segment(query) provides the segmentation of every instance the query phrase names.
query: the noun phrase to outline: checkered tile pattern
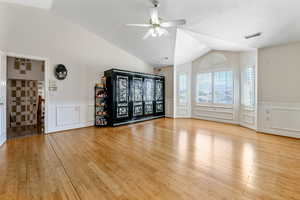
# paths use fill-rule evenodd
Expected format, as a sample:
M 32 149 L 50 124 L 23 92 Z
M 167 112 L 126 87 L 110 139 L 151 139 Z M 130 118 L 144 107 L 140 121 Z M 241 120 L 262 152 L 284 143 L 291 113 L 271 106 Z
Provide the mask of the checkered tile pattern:
M 40 96 L 44 98 L 44 82 L 42 81 L 38 81 L 38 96 Z
M 10 102 L 10 127 L 14 127 L 28 125 L 35 125 L 37 122 L 37 108 L 38 92 L 37 81 L 19 80 L 10 80 Z
M 19 58 L 15 58 L 15 64 L 14 68 L 17 70 L 19 70 L 19 73 L 22 74 L 26 74 L 27 71 L 31 71 L 32 67 L 32 65 L 31 60 L 27 59 Z

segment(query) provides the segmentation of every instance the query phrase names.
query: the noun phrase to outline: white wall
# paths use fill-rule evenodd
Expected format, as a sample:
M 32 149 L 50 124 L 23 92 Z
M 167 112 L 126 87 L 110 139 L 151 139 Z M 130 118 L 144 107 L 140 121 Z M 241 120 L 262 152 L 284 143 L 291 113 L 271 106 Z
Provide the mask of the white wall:
M 104 71 L 113 67 L 123 69 L 142 72 L 153 72 L 153 68 L 141 60 L 131 55 L 92 33 L 89 32 L 78 25 L 73 24 L 66 20 L 46 11 L 33 8 L 11 5 L 0 3 L 0 48 L 7 52 L 11 52 L 24 55 L 30 55 L 39 57 L 48 58 L 49 68 L 46 72 L 50 75 L 48 80 L 55 80 L 53 73 L 54 67 L 58 64 L 65 64 L 69 72 L 67 79 L 63 81 L 57 81 L 58 91 L 52 94 L 49 99 L 48 106 L 48 132 L 75 128 L 93 124 L 94 92 L 94 85 Z
M 192 96 L 191 94 L 192 102 L 192 117 L 202 119 L 223 122 L 238 124 L 239 122 L 239 107 L 240 103 L 239 92 L 239 52 L 221 51 L 212 51 L 199 58 L 192 63 L 192 86 L 191 90 Z M 211 105 L 213 104 L 202 105 L 196 103 L 196 78 L 198 73 L 207 71 L 216 70 L 220 69 L 232 69 L 234 73 L 234 105 Z
M 258 100 L 261 102 L 293 103 L 300 103 L 300 92 L 294 92 L 299 90 L 300 78 L 300 55 L 299 57 L 300 49 L 300 43 L 294 43 L 292 44 L 278 46 L 267 48 L 259 49 L 258 54 L 258 62 L 259 66 L 258 71 L 258 83 L 259 81 L 258 90 Z
M 258 52 L 258 111 L 259 109 L 258 118 L 259 121 L 258 126 L 259 131 L 276 134 L 300 138 L 300 94 L 299 90 L 300 80 L 300 43 L 290 44 L 259 49 Z
M 200 41 L 193 35 L 191 35 L 191 32 L 180 28 L 177 28 L 176 36 L 175 51 L 174 61 L 175 65 L 180 65 L 192 62 L 194 60 L 205 54 L 211 50 L 208 46 L 205 45 Z

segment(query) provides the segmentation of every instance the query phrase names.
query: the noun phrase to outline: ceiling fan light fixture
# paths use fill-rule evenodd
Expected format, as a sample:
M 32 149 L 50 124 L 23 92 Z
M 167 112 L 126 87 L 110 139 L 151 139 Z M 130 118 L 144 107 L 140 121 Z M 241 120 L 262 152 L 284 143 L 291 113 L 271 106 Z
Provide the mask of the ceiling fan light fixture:
M 160 27 L 156 27 L 155 29 L 157 34 L 158 34 L 159 37 L 163 36 L 164 32 L 163 31 Z
M 151 33 L 152 38 L 153 37 L 157 37 L 157 33 L 155 29 L 156 28 L 152 28 L 150 29 Z
M 186 20 L 183 19 L 177 20 L 166 21 L 162 22 L 161 18 L 160 18 L 158 13 L 159 1 L 157 0 L 149 0 L 151 1 L 151 3 L 155 6 L 150 9 L 150 23 L 144 24 L 127 24 L 127 26 L 143 27 L 150 28 L 143 38 L 144 40 L 151 36 L 154 37 L 169 36 L 169 33 L 167 29 L 168 28 L 176 27 L 182 25 L 186 24 Z

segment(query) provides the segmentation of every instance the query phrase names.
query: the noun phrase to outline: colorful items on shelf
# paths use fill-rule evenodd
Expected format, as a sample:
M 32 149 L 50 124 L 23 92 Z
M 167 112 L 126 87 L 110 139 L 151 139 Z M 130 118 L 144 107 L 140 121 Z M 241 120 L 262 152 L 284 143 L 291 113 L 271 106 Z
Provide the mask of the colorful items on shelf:
M 107 121 L 107 110 L 106 112 L 107 106 L 107 91 L 105 87 L 106 86 L 105 81 L 106 81 L 105 77 L 103 78 L 101 78 L 101 83 L 97 83 L 95 87 L 95 126 L 102 127 L 100 126 L 105 126 L 108 124 Z
M 106 90 L 104 90 L 104 87 L 102 90 L 100 86 L 100 88 L 96 86 L 96 87 L 100 89 L 96 91 L 97 93 L 96 94 L 96 98 L 103 98 L 107 97 Z
M 96 116 L 96 123 L 95 121 L 97 127 L 98 126 L 106 126 L 107 124 L 107 120 L 104 118 L 102 118 L 98 116 Z

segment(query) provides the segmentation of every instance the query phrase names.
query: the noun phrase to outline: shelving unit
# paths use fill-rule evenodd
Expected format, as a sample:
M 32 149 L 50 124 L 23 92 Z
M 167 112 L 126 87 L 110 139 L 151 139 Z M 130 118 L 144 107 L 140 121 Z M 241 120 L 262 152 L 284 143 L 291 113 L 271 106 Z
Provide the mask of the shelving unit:
M 107 113 L 107 89 L 104 87 L 100 86 L 96 86 L 95 89 L 95 126 L 99 127 L 103 127 L 108 125 L 107 118 L 108 118 Z

